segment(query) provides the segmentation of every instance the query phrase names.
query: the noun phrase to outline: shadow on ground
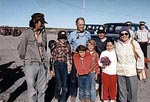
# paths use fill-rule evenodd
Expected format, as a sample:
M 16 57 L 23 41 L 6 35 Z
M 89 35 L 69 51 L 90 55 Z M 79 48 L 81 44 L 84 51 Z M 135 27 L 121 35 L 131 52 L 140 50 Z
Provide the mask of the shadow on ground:
M 9 68 L 10 65 L 16 62 L 13 61 L 11 62 L 10 62 L 6 64 L 0 65 L 0 93 L 4 92 L 9 88 L 19 79 L 25 76 L 24 75 L 24 74 L 21 67 L 23 66 L 18 66 L 17 68 L 13 69 Z

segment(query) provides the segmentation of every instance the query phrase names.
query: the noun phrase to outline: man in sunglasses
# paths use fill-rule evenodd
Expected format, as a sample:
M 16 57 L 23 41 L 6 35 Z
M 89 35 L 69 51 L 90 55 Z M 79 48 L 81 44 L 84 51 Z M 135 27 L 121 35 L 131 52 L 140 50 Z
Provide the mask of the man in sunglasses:
M 143 70 L 144 66 L 144 56 L 139 44 L 137 41 L 131 38 L 129 30 L 127 26 L 125 26 L 121 28 L 120 33 L 120 38 L 115 44 L 117 57 L 118 61 L 117 64 L 117 68 L 118 82 L 118 95 L 119 102 L 137 102 L 137 96 L 138 82 L 137 73 L 139 73 Z M 136 60 L 135 56 L 134 51 L 135 50 L 139 57 Z M 133 44 L 136 47 L 134 48 L 133 49 Z
M 85 30 L 84 31 L 85 22 L 84 18 L 80 17 L 76 19 L 76 23 L 77 29 L 69 34 L 68 37 L 68 41 L 72 48 L 73 55 L 75 52 L 76 54 L 76 49 L 79 45 L 83 45 L 86 46 L 86 42 L 90 39 L 91 39 L 91 35 L 90 32 L 89 32 Z M 77 85 L 76 70 L 74 65 L 73 63 L 71 72 L 70 77 L 70 91 L 71 101 L 69 102 L 74 102 L 76 101 L 77 91 Z
M 135 33 L 131 28 L 132 22 L 128 21 L 124 23 L 128 26 L 129 30 L 130 33 L 132 38 L 135 39 Z
M 145 26 L 146 22 L 142 21 L 138 23 L 140 23 L 140 28 L 136 33 L 137 40 L 139 43 L 144 54 L 144 57 L 148 58 L 147 57 L 147 46 L 150 40 L 150 34 L 148 30 L 144 28 L 146 27 Z M 146 63 L 146 68 L 148 68 L 147 64 Z

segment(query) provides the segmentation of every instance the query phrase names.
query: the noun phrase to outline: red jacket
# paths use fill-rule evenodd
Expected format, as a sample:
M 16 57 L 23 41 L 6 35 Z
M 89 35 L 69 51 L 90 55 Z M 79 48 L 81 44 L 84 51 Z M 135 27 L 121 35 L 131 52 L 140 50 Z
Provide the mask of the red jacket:
M 92 58 L 89 52 L 86 52 L 84 59 L 85 60 L 81 60 L 79 54 L 77 53 L 74 54 L 73 58 L 75 66 L 75 67 L 77 70 L 77 74 L 80 75 L 84 75 L 89 74 L 89 69 L 91 65 Z M 82 63 L 82 61 L 83 61 L 83 62 Z
M 95 51 L 91 54 L 92 60 L 90 68 L 90 72 L 96 72 L 96 74 L 99 74 L 100 72 L 98 63 L 99 57 L 98 53 Z M 89 50 L 86 51 L 89 52 Z

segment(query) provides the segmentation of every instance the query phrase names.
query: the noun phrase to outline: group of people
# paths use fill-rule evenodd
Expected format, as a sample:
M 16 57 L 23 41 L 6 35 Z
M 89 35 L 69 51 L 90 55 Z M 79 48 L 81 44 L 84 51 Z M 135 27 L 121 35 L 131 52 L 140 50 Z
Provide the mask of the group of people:
M 120 34 L 119 40 L 115 41 L 111 39 L 106 38 L 105 33 L 106 35 L 105 29 L 102 25 L 97 32 L 99 39 L 93 40 L 91 39 L 91 35 L 88 31 L 84 30 L 85 20 L 81 17 L 76 19 L 76 23 L 77 29 L 68 35 L 66 31 L 63 30 L 58 32 L 58 36 L 57 41 L 52 40 L 50 44 L 50 48 L 51 54 L 49 59 L 46 53 L 47 38 L 45 31 L 45 22 L 44 14 L 40 13 L 34 13 L 31 17 L 29 24 L 30 28 L 26 30 L 22 33 L 18 47 L 19 56 L 23 62 L 24 66 L 24 71 L 27 84 L 28 94 L 28 102 L 45 102 L 44 98 L 45 96 L 45 91 L 47 87 L 48 77 L 50 75 L 56 77 L 56 84 L 53 102 L 66 102 L 67 100 L 66 98 L 68 89 L 67 80 L 67 74 L 70 74 L 70 79 L 69 94 L 71 97 L 69 102 L 76 102 L 77 92 L 79 95 L 79 100 L 82 102 L 95 102 L 97 92 L 99 92 L 100 97 L 103 102 L 116 102 L 116 98 L 120 102 L 137 102 L 137 94 L 138 82 L 137 73 L 139 73 L 143 70 L 144 66 L 144 56 L 140 46 L 138 42 L 132 38 L 129 28 L 127 26 L 123 26 L 120 31 L 119 36 Z M 135 57 L 135 50 L 138 55 L 137 60 Z M 96 87 L 97 84 L 100 87 Z

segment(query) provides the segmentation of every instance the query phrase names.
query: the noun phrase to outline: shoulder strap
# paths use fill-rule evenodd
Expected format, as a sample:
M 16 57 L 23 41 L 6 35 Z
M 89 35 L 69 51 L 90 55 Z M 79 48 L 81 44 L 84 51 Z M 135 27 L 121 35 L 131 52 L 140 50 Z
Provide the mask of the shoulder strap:
M 132 38 L 131 43 L 134 54 L 136 60 L 137 60 L 139 56 L 135 49 L 135 47 L 133 43 L 133 39 Z

